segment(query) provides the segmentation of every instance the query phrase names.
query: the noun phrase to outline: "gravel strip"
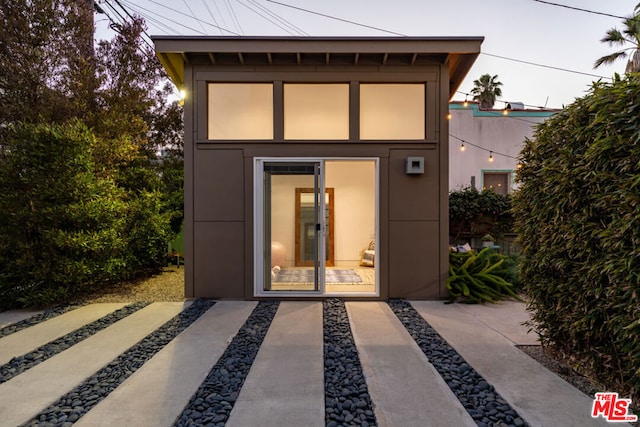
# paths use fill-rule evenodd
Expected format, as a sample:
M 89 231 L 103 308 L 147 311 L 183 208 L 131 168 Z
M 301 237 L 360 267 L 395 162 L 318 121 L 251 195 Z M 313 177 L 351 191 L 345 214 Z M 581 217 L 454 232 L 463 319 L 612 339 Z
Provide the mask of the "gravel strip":
M 428 323 L 409 303 L 403 300 L 391 300 L 388 304 L 435 368 L 459 400 L 478 426 L 527 426 L 526 422 L 515 411 L 480 374 L 471 367 Z
M 195 300 L 192 305 L 175 316 L 114 360 L 95 374 L 87 379 L 80 385 L 62 397 L 22 426 L 69 426 L 73 424 L 108 395 L 153 356 L 215 304 L 215 301 L 201 300 Z
M 136 303 L 128 305 L 109 314 L 63 336 L 43 345 L 32 351 L 21 356 L 15 357 L 5 364 L 0 366 L 0 384 L 5 382 L 25 371 L 52 357 L 78 343 L 148 305 L 150 303 L 147 302 L 143 303 Z
M 6 336 L 7 336 L 55 317 L 80 307 L 79 305 L 70 305 L 47 310 L 43 313 L 35 315 L 23 320 L 6 326 L 0 329 L 0 338 Z
M 338 299 L 330 299 L 323 302 L 324 355 L 325 399 L 325 422 L 327 427 L 348 426 L 368 427 L 377 425 L 372 402 L 363 373 L 359 357 L 350 326 L 347 312 L 343 301 Z
M 216 364 L 212 368 L 207 377 L 191 398 L 181 415 L 177 417 L 174 426 L 224 426 L 229 416 L 256 356 L 279 306 L 279 301 L 261 301 L 240 329 Z

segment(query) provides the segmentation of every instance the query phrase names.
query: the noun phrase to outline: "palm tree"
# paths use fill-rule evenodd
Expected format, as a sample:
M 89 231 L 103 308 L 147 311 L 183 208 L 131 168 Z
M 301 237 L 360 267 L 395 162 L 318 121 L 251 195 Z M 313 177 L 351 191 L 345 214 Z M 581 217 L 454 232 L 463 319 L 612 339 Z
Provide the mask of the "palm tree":
M 601 39 L 601 42 L 607 43 L 611 46 L 615 45 L 619 46 L 623 46 L 630 43 L 632 46 L 602 57 L 595 61 L 594 68 L 597 68 L 604 64 L 610 64 L 621 58 L 625 58 L 628 54 L 631 57 L 627 64 L 625 72 L 640 72 L 640 2 L 634 9 L 634 16 L 624 19 L 624 29 L 621 31 L 616 28 L 612 28 L 607 31 L 606 36 Z M 632 55 L 627 51 L 634 50 Z
M 492 109 L 496 101 L 496 98 L 502 96 L 502 92 L 500 86 L 502 86 L 501 82 L 497 81 L 498 75 L 491 76 L 490 74 L 483 74 L 478 80 L 474 80 L 475 87 L 471 90 L 471 94 L 474 95 L 473 100 L 479 102 L 479 109 Z

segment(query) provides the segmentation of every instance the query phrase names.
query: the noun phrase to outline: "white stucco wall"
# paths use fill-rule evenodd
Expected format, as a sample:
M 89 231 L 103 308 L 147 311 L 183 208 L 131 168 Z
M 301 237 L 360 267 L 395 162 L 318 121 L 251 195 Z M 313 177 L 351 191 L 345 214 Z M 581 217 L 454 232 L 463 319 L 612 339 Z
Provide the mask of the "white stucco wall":
M 450 110 L 451 118 L 449 122 L 449 191 L 471 186 L 473 176 L 475 179 L 475 187 L 479 190 L 483 190 L 483 172 L 509 172 L 511 189 L 515 186 L 514 179 L 514 173 L 517 169 L 517 160 L 503 155 L 517 157 L 524 143 L 526 137 L 532 137 L 536 124 L 541 123 L 549 117 L 554 112 L 533 110 L 510 111 L 508 115 L 504 116 L 501 110 L 478 111 L 477 104 L 471 103 L 465 109 L 461 103 L 451 103 Z M 464 152 L 460 150 L 462 142 L 458 139 L 466 140 Z M 493 162 L 488 161 L 490 153 L 488 149 L 493 151 Z

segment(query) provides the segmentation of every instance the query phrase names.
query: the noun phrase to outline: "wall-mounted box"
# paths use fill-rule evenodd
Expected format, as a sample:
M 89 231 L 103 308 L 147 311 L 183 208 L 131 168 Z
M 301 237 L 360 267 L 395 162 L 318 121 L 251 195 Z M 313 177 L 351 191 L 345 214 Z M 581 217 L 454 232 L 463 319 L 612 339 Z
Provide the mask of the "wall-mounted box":
M 406 162 L 406 174 L 409 175 L 424 174 L 424 157 L 407 157 Z

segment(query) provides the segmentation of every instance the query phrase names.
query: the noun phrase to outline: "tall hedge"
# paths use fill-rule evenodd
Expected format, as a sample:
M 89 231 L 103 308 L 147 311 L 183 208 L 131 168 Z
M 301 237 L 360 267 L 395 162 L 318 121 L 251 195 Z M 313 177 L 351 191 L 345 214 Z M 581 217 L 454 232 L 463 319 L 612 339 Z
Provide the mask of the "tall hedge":
M 95 162 L 95 147 L 99 142 L 91 131 L 77 119 L 67 124 L 22 124 L 11 126 L 3 143 L 3 152 L 0 158 L 0 309 L 20 305 L 43 305 L 62 302 L 80 289 L 98 284 L 120 280 L 159 269 L 163 264 L 166 252 L 166 243 L 170 236 L 169 212 L 165 210 L 161 193 L 147 189 L 127 189 L 120 185 Z
M 590 367 L 615 391 L 640 397 L 640 205 L 640 76 L 637 72 L 622 79 L 617 75 L 612 83 L 594 83 L 587 95 L 579 99 L 538 127 L 531 140 L 527 140 L 521 155 L 522 167 L 517 175 L 521 186 L 514 200 L 515 226 L 521 237 L 522 262 L 522 280 L 531 299 L 529 306 L 538 332 L 543 342 L 575 357 L 575 362 Z

